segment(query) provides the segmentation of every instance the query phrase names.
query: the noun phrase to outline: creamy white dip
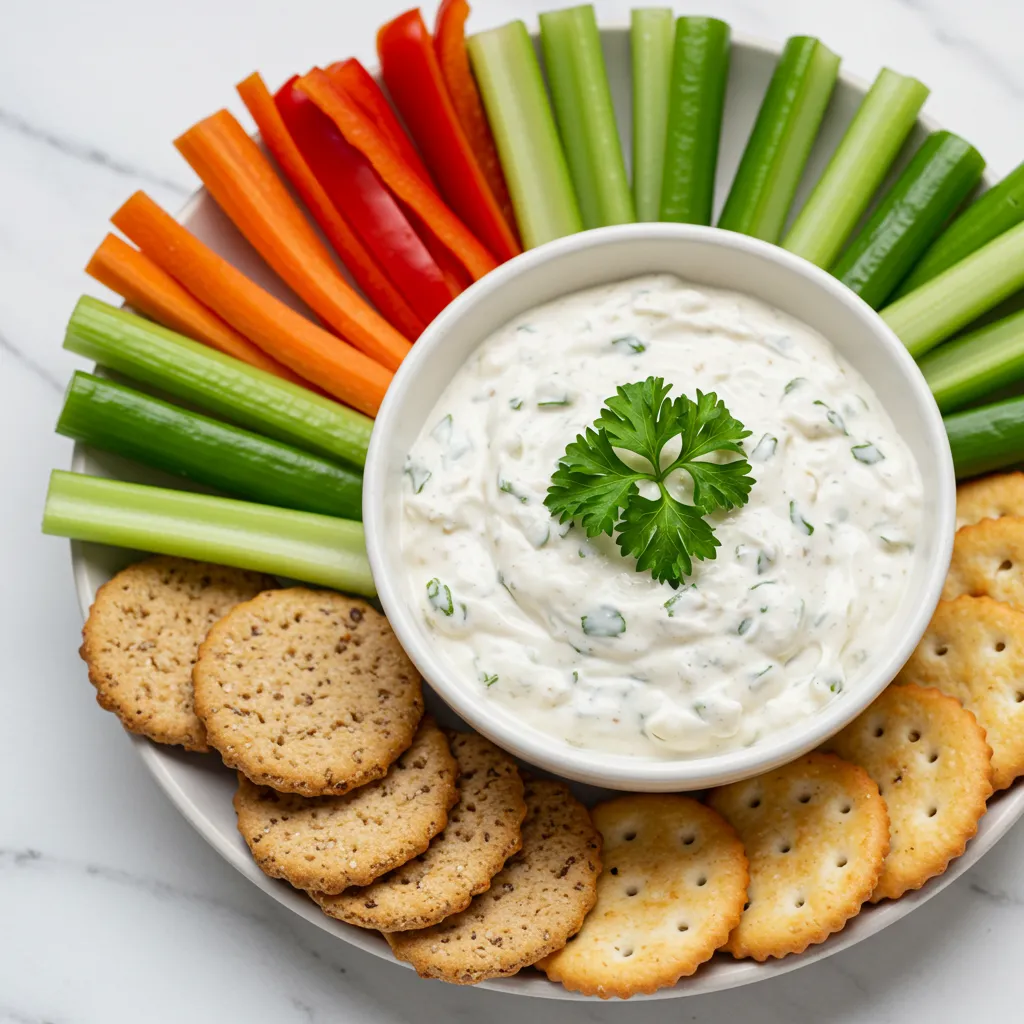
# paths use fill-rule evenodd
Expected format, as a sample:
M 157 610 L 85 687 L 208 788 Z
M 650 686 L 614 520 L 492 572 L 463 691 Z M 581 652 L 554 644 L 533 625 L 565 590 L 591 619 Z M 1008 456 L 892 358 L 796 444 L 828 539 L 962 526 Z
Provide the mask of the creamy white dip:
M 455 676 L 540 730 L 582 747 L 642 756 L 679 757 L 745 746 L 810 714 L 849 687 L 902 597 L 921 511 L 922 486 L 915 461 L 869 386 L 819 334 L 758 300 L 658 274 L 573 294 L 520 316 L 484 341 L 447 387 L 408 456 L 402 499 L 401 547 L 410 601 L 419 609 Z M 558 460 L 620 386 L 652 375 L 674 385 L 670 396 L 713 391 L 753 434 L 744 443 L 756 481 L 746 506 L 707 517 L 721 543 L 714 560 L 694 561 L 694 573 L 676 590 L 639 571 L 607 535 L 589 540 L 579 527 L 560 526 L 542 503 Z M 680 474 L 677 494 L 685 495 L 689 479 Z

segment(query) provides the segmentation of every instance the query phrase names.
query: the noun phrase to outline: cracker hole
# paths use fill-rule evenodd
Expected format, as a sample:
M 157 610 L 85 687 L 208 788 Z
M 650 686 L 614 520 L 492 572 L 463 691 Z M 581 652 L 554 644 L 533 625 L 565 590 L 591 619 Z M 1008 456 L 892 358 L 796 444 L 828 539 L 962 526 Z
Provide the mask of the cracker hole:
M 750 809 L 757 809 L 761 804 L 761 800 L 759 797 L 755 797 L 750 800 L 749 805 Z
M 938 761 L 939 757 L 939 753 L 935 751 L 932 751 L 928 758 L 928 763 L 934 763 Z
M 622 950 L 622 954 L 621 954 L 623 958 L 628 958 L 632 956 L 634 951 L 632 948 L 627 948 Z
M 810 802 L 811 798 L 811 794 L 807 793 L 803 793 L 798 796 L 798 802 L 802 804 L 806 804 Z
M 919 741 L 921 737 L 921 733 L 917 730 L 912 730 L 908 735 L 908 739 L 910 743 L 915 743 Z
M 688 846 L 692 845 L 695 841 L 696 837 L 694 833 L 690 833 L 683 835 L 682 842 L 684 846 Z
M 873 734 L 875 738 L 879 738 L 883 736 L 885 729 L 881 726 L 877 726 L 874 731 Z
M 696 884 L 699 888 L 707 884 L 707 877 L 702 875 L 696 880 Z
M 1018 703 L 1024 702 L 1024 692 L 1018 691 L 1015 694 L 1015 702 Z
M 1006 642 L 1000 641 L 995 644 L 995 651 L 998 653 L 1002 653 L 1006 648 Z
M 610 874 L 614 876 L 618 875 L 618 868 L 613 866 L 610 870 Z
M 840 813 L 845 815 L 849 813 L 852 809 L 851 804 L 845 804 L 840 807 Z
M 1005 572 L 1010 570 L 1013 568 L 1013 564 L 1011 560 L 1005 559 L 999 566 L 997 571 L 1001 572 Z
M 635 840 L 637 834 L 635 831 L 631 831 L 624 834 L 623 839 L 628 842 Z
M 841 856 L 836 860 L 836 865 L 838 868 L 842 868 L 846 866 L 848 862 L 847 856 Z
M 677 926 L 677 930 L 682 933 L 688 931 L 688 924 L 684 922 L 680 922 Z
M 799 909 L 805 906 L 805 899 L 802 897 L 798 897 L 795 902 L 795 908 Z
M 783 842 L 779 847 L 779 853 L 786 854 L 790 852 L 792 848 L 788 842 Z
M 948 646 L 942 645 L 935 649 L 936 656 L 941 657 L 945 656 L 948 652 Z
M 627 897 L 632 897 L 638 894 L 639 890 L 638 886 L 632 885 L 626 888 L 625 892 Z
M 937 812 L 937 806 L 930 806 L 927 812 L 927 816 L 930 818 L 936 816 Z

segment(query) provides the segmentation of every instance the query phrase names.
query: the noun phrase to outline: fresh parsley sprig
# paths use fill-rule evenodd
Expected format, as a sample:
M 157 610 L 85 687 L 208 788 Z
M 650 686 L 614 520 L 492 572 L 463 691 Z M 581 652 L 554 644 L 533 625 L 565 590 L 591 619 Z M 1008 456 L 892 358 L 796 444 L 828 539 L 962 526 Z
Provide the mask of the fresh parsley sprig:
M 740 441 L 751 434 L 713 393 L 696 392 L 696 402 L 683 395 L 668 398 L 672 385 L 651 376 L 646 381 L 623 385 L 607 400 L 596 422 L 568 445 L 553 476 L 544 503 L 560 522 L 577 521 L 590 538 L 602 533 L 614 537 L 623 555 L 637 558 L 637 571 L 651 571 L 655 579 L 675 587 L 693 571 L 692 559 L 714 559 L 719 542 L 704 515 L 719 509 L 728 510 L 746 503 L 754 481 L 745 457 L 725 463 L 704 461 L 704 457 L 719 451 L 745 455 Z M 680 502 L 668 492 L 667 481 L 676 471 L 686 471 L 693 483 L 693 505 Z M 649 466 L 634 470 L 620 458 L 615 448 L 640 455 Z M 662 454 L 667 444 L 678 436 L 681 442 L 679 454 L 662 469 Z M 643 480 L 657 485 L 659 495 L 655 499 L 641 496 L 638 485 Z

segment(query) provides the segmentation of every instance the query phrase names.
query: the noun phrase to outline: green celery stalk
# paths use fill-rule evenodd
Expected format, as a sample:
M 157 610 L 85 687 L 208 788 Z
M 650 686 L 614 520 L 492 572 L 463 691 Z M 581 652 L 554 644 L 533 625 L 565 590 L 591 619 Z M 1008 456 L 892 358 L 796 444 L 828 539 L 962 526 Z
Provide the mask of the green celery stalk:
M 783 247 L 827 270 L 831 266 L 867 208 L 915 124 L 917 115 L 930 91 L 922 82 L 883 68 L 867 93 L 824 172 L 782 243 Z
M 365 550 L 362 524 L 334 517 L 282 509 L 226 498 L 189 493 L 53 470 L 44 511 L 43 533 L 75 539 L 206 561 L 278 575 L 373 597 L 375 589 Z
M 583 5 L 540 15 L 541 43 L 558 125 L 585 227 L 592 228 L 636 221 L 636 217 L 624 161 L 601 45 L 600 33 L 592 5 Z
M 1020 312 L 943 344 L 923 357 L 919 365 L 941 411 L 952 412 L 975 400 L 1024 378 L 1024 312 Z
M 940 131 L 928 137 L 847 250 L 833 268 L 832 273 L 874 308 L 878 308 L 892 292 L 949 218 L 978 183 L 986 162 L 972 145 L 952 133 Z
M 361 520 L 362 476 L 356 471 L 272 439 L 175 406 L 115 382 L 77 371 L 71 381 L 57 427 L 58 433 L 94 447 L 197 481 L 233 496 L 282 507 Z
M 504 26 L 472 36 L 467 41 L 468 52 L 508 186 L 522 240 L 528 249 L 547 241 L 583 230 L 582 219 L 534 47 L 523 21 L 514 21 Z
M 943 418 L 950 445 L 956 477 L 962 479 L 1001 469 L 1020 463 L 1024 458 L 1024 397 L 1016 397 L 974 409 L 958 412 Z
M 883 309 L 881 315 L 916 359 L 938 344 L 1024 286 L 1024 223 L 1021 223 L 918 288 Z
M 773 75 L 718 223 L 719 227 L 776 242 L 780 236 L 802 174 L 822 121 L 838 75 L 840 58 L 814 38 L 797 36 L 789 39 Z
M 660 214 L 662 220 L 706 225 L 711 223 L 718 152 L 730 56 L 730 27 L 720 20 L 702 17 L 680 17 L 676 23 Z
M 81 297 L 68 324 L 64 346 L 68 350 L 262 434 L 315 453 L 341 459 L 357 468 L 363 466 L 373 422 L 370 418 L 300 386 L 292 384 L 135 315 L 88 296 Z
M 981 196 L 964 211 L 931 246 L 897 290 L 895 297 L 899 298 L 911 292 L 1024 220 L 1024 162 L 1005 178 Z
M 631 11 L 631 44 L 633 99 L 632 109 L 633 125 L 633 194 L 637 219 L 641 221 L 658 221 L 660 209 L 672 63 L 672 12 L 670 8 L 636 8 Z

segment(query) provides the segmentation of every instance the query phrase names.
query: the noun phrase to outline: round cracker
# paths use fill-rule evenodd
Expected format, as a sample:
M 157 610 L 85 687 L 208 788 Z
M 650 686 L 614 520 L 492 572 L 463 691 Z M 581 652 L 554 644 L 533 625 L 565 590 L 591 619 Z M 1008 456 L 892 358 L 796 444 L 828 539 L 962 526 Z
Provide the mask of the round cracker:
M 996 519 L 1006 516 L 1024 516 L 1024 473 L 1017 471 L 987 476 L 961 484 L 957 487 L 956 528 L 975 524 L 985 519 Z
M 750 866 L 749 903 L 724 948 L 738 958 L 750 957 L 759 961 L 801 952 L 843 928 L 875 890 L 889 845 L 889 828 L 886 807 L 875 783 L 863 769 L 830 754 L 812 753 L 764 775 L 713 790 L 707 801 L 733 825 L 744 845 Z
M 474 896 L 487 890 L 509 856 L 521 847 L 521 825 L 526 812 L 523 783 L 513 759 L 479 734 L 448 732 L 450 746 L 459 768 L 459 801 L 449 814 L 446 829 L 433 840 L 426 852 L 365 887 L 351 888 L 335 896 L 315 891 L 310 895 L 329 916 L 361 927 L 389 931 L 402 931 L 428 927 L 466 908 Z
M 987 519 L 957 531 L 949 570 L 942 595 L 944 599 L 951 600 L 964 594 L 975 596 L 987 596 L 1024 611 L 1024 518 L 1009 516 L 998 519 Z
M 80 651 L 101 707 L 117 715 L 126 729 L 161 743 L 180 745 L 191 751 L 207 751 L 206 730 L 194 711 L 191 673 L 199 645 L 212 625 L 233 607 L 276 585 L 274 579 L 261 573 L 160 555 L 127 567 L 99 588 L 83 630 L 83 642 Z
M 918 646 L 896 679 L 896 683 L 915 683 L 924 687 L 934 687 L 954 697 L 974 714 L 992 750 L 993 785 L 996 790 L 1005 788 L 1024 772 L 1024 613 L 988 597 L 961 596 L 951 601 L 940 601 L 930 624 Z
M 871 899 L 897 898 L 943 872 L 951 860 L 961 855 L 975 833 L 992 791 L 991 749 L 973 714 L 953 698 L 935 689 L 909 685 L 888 687 L 866 710 L 826 744 L 829 750 L 864 768 L 877 784 L 887 807 L 890 825 L 890 847 L 881 876 Z
M 445 827 L 448 811 L 457 799 L 457 767 L 445 737 L 430 717 L 425 717 L 410 748 L 398 758 L 385 777 L 342 796 L 307 798 L 256 786 L 241 772 L 234 800 L 239 829 L 260 868 L 271 877 L 282 878 L 299 889 L 338 893 L 350 886 L 368 884 L 426 850 L 434 836 Z
M 208 740 L 229 767 L 242 771 L 253 783 L 304 796 L 339 795 L 383 776 L 390 765 L 411 742 L 423 712 L 421 678 L 399 644 L 387 620 L 366 602 L 333 592 L 298 587 L 265 593 L 235 608 L 213 627 L 201 647 L 193 673 L 196 712 L 206 727 Z
M 397 958 L 410 963 L 422 977 L 435 978 L 457 984 L 474 984 L 487 979 L 513 975 L 563 946 L 580 927 L 596 899 L 596 883 L 600 868 L 601 840 L 585 807 L 574 798 L 566 785 L 550 780 L 530 780 L 525 789 L 527 814 L 522 831 L 522 847 L 493 879 L 489 891 L 475 897 L 467 909 L 427 929 L 384 934 Z
M 591 815 L 602 837 L 604 867 L 598 882 L 597 903 L 574 938 L 562 949 L 536 964 L 549 978 L 585 995 L 626 998 L 673 985 L 682 977 L 690 975 L 722 946 L 740 919 L 747 894 L 748 867 L 743 847 L 732 827 L 715 811 L 686 796 L 645 794 L 621 797 L 593 807 Z

